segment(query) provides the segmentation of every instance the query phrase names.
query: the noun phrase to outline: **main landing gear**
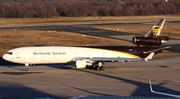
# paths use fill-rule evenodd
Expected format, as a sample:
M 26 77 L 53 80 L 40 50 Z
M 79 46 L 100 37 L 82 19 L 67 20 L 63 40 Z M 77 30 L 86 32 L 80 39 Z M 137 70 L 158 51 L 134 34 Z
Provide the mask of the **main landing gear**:
M 105 70 L 105 67 L 103 66 L 95 66 L 95 68 L 93 69 L 98 70 Z
M 97 62 L 99 63 L 94 63 L 90 66 L 86 66 L 86 68 L 88 68 L 98 70 L 105 70 L 105 67 L 104 67 L 102 62 Z

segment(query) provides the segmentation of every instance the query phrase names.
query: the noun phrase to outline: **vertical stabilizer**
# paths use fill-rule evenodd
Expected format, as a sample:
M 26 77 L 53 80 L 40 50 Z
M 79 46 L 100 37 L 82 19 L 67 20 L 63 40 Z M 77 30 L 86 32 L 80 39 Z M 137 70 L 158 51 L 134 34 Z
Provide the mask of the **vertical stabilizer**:
M 142 36 L 145 37 L 154 37 L 159 36 L 163 28 L 164 24 L 166 20 L 167 19 L 158 19 L 154 25 Z

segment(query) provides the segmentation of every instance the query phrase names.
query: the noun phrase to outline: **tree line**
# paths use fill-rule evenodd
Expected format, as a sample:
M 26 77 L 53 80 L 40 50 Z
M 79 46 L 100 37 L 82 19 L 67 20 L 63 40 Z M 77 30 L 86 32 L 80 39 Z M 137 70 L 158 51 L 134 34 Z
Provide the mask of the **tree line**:
M 165 0 L 0 0 L 0 17 L 9 18 L 38 18 L 43 17 L 41 18 L 60 17 L 76 17 L 97 16 L 133 16 L 152 15 L 179 15 L 180 13 L 180 0 L 170 0 L 166 3 Z

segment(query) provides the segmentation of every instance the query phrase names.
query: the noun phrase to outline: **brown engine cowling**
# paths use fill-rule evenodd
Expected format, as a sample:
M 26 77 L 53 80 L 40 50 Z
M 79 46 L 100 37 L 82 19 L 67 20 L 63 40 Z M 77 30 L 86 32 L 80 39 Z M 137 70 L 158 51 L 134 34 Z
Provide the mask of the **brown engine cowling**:
M 167 43 L 167 42 L 169 39 L 169 37 L 162 36 L 156 37 L 141 37 L 135 36 L 135 38 L 134 36 L 132 40 L 134 44 L 141 45 L 159 45 Z

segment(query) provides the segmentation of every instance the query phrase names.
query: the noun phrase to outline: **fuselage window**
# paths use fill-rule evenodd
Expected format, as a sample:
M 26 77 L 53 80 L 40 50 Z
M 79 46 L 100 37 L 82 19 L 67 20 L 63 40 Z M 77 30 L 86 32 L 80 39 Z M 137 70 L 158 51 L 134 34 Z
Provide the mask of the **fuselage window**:
M 6 52 L 6 54 L 12 55 L 14 53 L 10 52 Z

